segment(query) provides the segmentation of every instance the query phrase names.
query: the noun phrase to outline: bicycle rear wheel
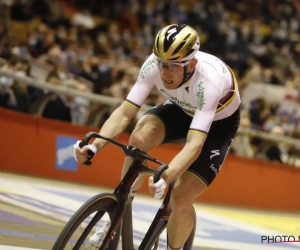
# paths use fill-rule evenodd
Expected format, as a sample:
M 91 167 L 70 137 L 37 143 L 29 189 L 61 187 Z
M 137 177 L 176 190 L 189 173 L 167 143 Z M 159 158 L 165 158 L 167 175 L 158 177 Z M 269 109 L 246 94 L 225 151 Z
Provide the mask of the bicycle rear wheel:
M 95 228 L 97 223 L 102 219 L 114 221 L 115 217 L 115 213 L 119 205 L 117 197 L 115 195 L 108 193 L 104 193 L 95 196 L 90 199 L 81 206 L 79 210 L 74 214 L 65 226 L 61 232 L 52 249 L 53 250 L 59 250 L 72 249 L 76 250 L 85 249 L 104 249 L 104 245 L 100 248 L 94 248 L 87 240 Z M 119 227 L 113 240 L 109 241 L 106 249 L 112 250 L 116 250 L 118 246 L 120 231 Z M 83 230 L 83 232 L 77 232 L 76 229 Z M 78 237 L 78 240 L 74 239 Z M 83 226 L 81 225 L 83 222 Z

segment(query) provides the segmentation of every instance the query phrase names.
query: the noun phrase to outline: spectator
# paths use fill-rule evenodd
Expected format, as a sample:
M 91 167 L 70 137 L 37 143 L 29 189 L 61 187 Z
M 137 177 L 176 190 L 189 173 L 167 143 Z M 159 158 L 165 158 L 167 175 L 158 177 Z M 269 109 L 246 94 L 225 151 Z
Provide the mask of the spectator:
M 251 108 L 250 109 L 250 118 L 252 125 L 253 128 L 257 129 L 261 129 L 265 121 L 268 117 L 270 115 L 270 111 L 264 98 L 257 98 L 253 103 Z
M 31 75 L 31 69 L 26 61 L 16 60 L 16 56 L 36 59 L 51 67 L 49 76 L 45 79 L 45 74 L 32 74 L 42 80 L 48 80 L 53 84 L 57 84 L 83 91 L 89 91 L 114 97 L 124 98 L 137 78 L 139 68 L 151 51 L 154 34 L 163 26 L 171 22 L 185 22 L 195 26 L 200 35 L 202 51 L 215 54 L 231 67 L 236 74 L 241 92 L 248 85 L 257 82 L 300 90 L 300 46 L 299 1 L 253 1 L 250 6 L 243 2 L 236 4 L 234 0 L 218 1 L 176 0 L 172 2 L 155 0 L 129 1 L 107 1 L 92 0 L 85 2 L 75 0 L 59 1 L 33 0 L 35 1 L 17 1 L 11 17 L 29 21 L 24 27 L 25 38 L 17 32 L 11 32 L 15 36 L 7 36 L 4 26 L 0 23 L 0 56 L 7 59 L 14 58 L 8 62 L 10 69 L 22 74 Z M 88 102 L 84 99 L 57 95 L 16 82 L 11 83 L 9 79 L 0 78 L 1 84 L 2 105 L 28 112 L 28 96 L 32 113 L 41 102 L 40 111 L 45 109 L 45 114 L 56 119 L 71 121 L 77 124 L 84 124 L 91 115 L 88 111 L 89 106 L 95 107 L 95 114 L 107 106 Z M 253 102 L 249 111 L 244 110 L 245 114 L 241 121 L 245 126 L 268 132 L 281 125 L 286 135 L 295 135 L 295 122 L 290 119 L 279 119 L 276 112 L 278 104 L 267 102 L 265 98 L 259 98 Z M 71 3 L 80 9 L 74 15 L 64 16 L 64 6 Z M 252 140 L 252 149 L 257 152 L 270 146 L 259 140 Z M 147 100 L 148 105 L 156 105 L 160 101 L 154 92 Z M 63 107 L 60 118 L 54 116 L 55 107 Z M 85 85 L 80 77 L 92 82 L 92 86 Z M 109 111 L 104 118 L 109 116 Z M 239 142 L 244 143 L 244 138 Z M 247 155 L 251 155 L 247 149 Z
M 283 163 L 282 156 L 283 158 L 283 155 L 286 151 L 284 145 L 280 144 L 273 144 L 273 145 L 269 147 L 266 151 L 266 155 L 267 159 L 271 161 L 275 161 L 281 163 Z M 277 126 L 274 126 L 271 130 L 270 132 L 274 135 L 279 136 L 283 136 L 284 132 L 281 127 Z
M 111 71 L 110 66 L 106 64 L 107 60 L 108 59 L 94 56 L 92 57 L 87 57 L 83 59 L 82 66 L 82 72 L 80 76 L 89 80 L 94 84 L 93 88 L 93 92 L 99 94 L 101 94 L 104 88 L 108 88 L 110 86 L 111 82 Z
M 130 90 L 132 86 L 133 82 L 128 72 L 120 72 L 120 80 L 114 83 L 110 88 L 110 92 L 112 97 L 121 98 L 121 99 L 125 99 Z
M 73 99 L 71 106 L 71 112 L 72 122 L 75 124 L 82 125 L 86 125 L 88 120 L 88 118 L 90 111 L 90 102 L 85 98 L 78 96 Z M 89 92 L 89 89 L 85 86 L 87 85 L 83 84 L 77 83 L 79 84 L 73 85 L 73 88 L 83 92 Z
M 64 96 L 56 94 L 49 94 L 51 95 L 47 95 L 47 97 L 44 101 L 42 105 L 42 108 L 44 105 L 44 109 L 42 111 L 42 117 L 47 118 L 63 121 L 70 122 L 72 121 L 71 117 L 70 100 L 71 98 L 68 96 Z M 61 81 L 58 75 L 50 75 L 47 80 L 47 82 L 53 84 L 57 85 L 61 85 Z
M 14 93 L 18 107 L 18 110 L 21 112 L 26 113 L 30 113 L 30 101 L 28 91 L 28 85 L 25 83 L 21 81 L 15 81 L 13 84 L 12 89 Z M 20 71 L 16 71 L 16 75 L 20 77 L 24 77 L 26 76 L 26 72 L 24 71 L 18 70 Z
M 12 79 L 7 77 L 1 76 L 0 79 L 0 107 L 16 110 L 18 109 L 18 107 L 15 95 L 11 87 L 13 83 L 13 81 Z
M 18 106 L 14 92 L 12 89 L 13 81 L 13 79 L 5 76 L 0 76 L 0 107 L 16 110 L 18 110 Z M 5 70 L 8 71 L 13 72 L 16 63 L 16 59 L 12 58 L 11 60 L 1 66 L 1 70 Z
M 92 16 L 91 15 L 88 9 L 85 9 L 81 12 L 79 12 L 74 15 L 72 19 L 72 23 L 76 26 L 81 26 L 87 29 L 91 29 L 95 27 L 95 23 Z

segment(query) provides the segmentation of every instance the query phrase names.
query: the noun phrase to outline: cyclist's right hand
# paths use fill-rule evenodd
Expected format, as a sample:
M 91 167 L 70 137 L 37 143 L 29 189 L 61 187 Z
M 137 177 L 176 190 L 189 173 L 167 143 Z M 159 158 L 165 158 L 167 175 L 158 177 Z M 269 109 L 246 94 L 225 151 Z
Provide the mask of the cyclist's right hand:
M 95 145 L 91 144 L 86 145 L 80 149 L 79 144 L 82 141 L 77 141 L 74 145 L 74 152 L 73 150 L 75 160 L 79 162 L 79 163 L 83 163 L 87 161 L 88 159 L 88 151 L 90 150 L 95 154 L 97 153 L 97 149 Z

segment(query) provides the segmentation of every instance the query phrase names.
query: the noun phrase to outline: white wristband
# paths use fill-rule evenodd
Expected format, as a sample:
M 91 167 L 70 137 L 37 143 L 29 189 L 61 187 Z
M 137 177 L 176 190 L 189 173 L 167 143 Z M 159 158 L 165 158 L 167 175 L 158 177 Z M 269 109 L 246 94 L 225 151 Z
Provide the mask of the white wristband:
M 93 144 L 88 144 L 90 150 L 95 154 L 97 153 L 97 147 Z
M 165 192 L 165 190 L 167 186 L 166 182 L 164 181 L 165 180 L 161 178 L 158 182 L 154 183 L 155 188 L 156 186 L 156 191 L 154 197 L 155 198 L 157 199 L 161 199 L 163 196 Z
M 79 149 L 79 145 L 81 141 L 78 140 L 73 146 L 73 155 L 76 161 L 77 161 L 76 155 L 75 152 L 78 147 Z M 90 150 L 95 154 L 97 153 L 97 147 L 93 144 L 88 144 Z

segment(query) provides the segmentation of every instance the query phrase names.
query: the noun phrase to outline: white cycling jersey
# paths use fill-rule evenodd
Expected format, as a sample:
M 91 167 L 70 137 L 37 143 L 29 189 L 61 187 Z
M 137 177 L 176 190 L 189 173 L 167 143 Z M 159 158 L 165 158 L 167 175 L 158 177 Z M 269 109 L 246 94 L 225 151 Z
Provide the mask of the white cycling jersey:
M 220 120 L 230 116 L 237 110 L 241 102 L 236 79 L 230 68 L 224 62 L 212 55 L 200 51 L 195 54 L 195 57 L 198 61 L 193 76 L 183 85 L 177 89 L 171 90 L 165 88 L 161 79 L 159 68 L 156 62 L 155 55 L 151 54 L 141 68 L 137 81 L 126 98 L 126 102 L 138 108 L 140 108 L 148 96 L 153 87 L 156 86 L 159 91 L 168 101 L 164 104 L 172 103 L 181 107 L 184 112 L 193 117 L 190 127 L 190 131 L 207 135 L 213 121 Z

